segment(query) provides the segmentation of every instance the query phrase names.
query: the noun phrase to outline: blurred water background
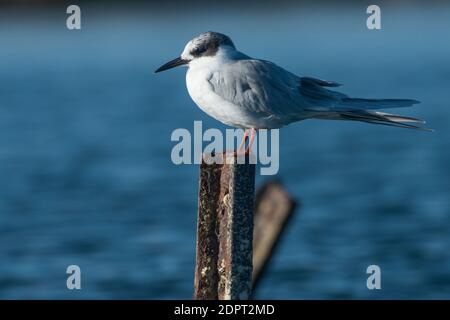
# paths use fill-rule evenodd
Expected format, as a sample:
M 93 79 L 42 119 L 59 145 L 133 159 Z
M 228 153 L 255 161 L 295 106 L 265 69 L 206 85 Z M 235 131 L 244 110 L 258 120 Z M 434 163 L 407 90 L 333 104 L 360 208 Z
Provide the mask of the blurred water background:
M 103 6 L 82 5 L 82 31 L 67 31 L 65 6 L 27 10 L 0 10 L 0 298 L 64 299 L 131 298 L 155 299 L 192 298 L 194 265 L 198 170 L 196 165 L 174 166 L 170 160 L 172 130 L 179 128 L 193 129 L 193 120 L 203 120 L 203 127 L 226 128 L 202 113 L 187 96 L 183 68 L 156 75 L 152 73 L 159 65 L 179 55 L 187 41 L 200 32 L 212 30 L 229 34 L 239 49 L 251 56 L 270 60 L 300 75 L 319 77 L 343 83 L 342 91 L 357 97 L 419 99 L 423 104 L 396 112 L 425 119 L 436 132 L 430 133 L 349 122 L 306 121 L 281 129 L 280 169 L 278 177 L 304 207 L 291 223 L 256 295 L 258 299 L 352 298 L 357 299 L 450 298 L 450 136 L 448 132 L 450 81 L 449 8 L 436 5 L 408 6 L 404 2 L 396 6 L 382 4 L 382 31 L 369 31 L 366 27 L 366 3 L 343 6 L 291 6 L 178 9 L 125 5 Z M 82 290 L 69 291 L 66 287 L 66 266 L 78 264 L 82 271 Z M 366 289 L 366 268 L 373 263 L 382 267 L 382 290 Z M 258 186 L 270 177 L 258 177 Z

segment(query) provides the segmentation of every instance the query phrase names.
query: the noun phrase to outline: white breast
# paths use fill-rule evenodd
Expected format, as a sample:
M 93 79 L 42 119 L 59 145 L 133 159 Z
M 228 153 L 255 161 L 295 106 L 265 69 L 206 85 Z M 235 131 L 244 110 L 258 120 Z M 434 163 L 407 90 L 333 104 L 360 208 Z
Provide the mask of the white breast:
M 204 57 L 206 58 L 196 59 L 195 64 L 191 64 L 195 61 L 192 61 L 190 66 L 186 75 L 186 83 L 189 94 L 199 108 L 212 117 L 225 124 L 236 127 L 248 128 L 253 127 L 253 122 L 244 111 L 238 106 L 222 98 L 213 91 L 209 82 L 208 81 L 218 66 L 215 59 Z

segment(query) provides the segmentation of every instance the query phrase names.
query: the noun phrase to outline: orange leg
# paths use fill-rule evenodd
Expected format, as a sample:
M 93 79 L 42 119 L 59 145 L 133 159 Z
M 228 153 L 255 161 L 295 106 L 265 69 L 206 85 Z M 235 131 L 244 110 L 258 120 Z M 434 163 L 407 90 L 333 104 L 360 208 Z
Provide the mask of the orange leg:
M 250 153 L 251 151 L 252 146 L 254 142 L 255 136 L 256 138 L 257 133 L 256 129 L 252 128 L 251 131 L 249 143 L 246 150 L 246 153 Z
M 245 129 L 243 138 L 238 148 L 238 153 L 242 153 L 240 152 L 244 151 L 245 143 L 248 137 L 248 129 Z

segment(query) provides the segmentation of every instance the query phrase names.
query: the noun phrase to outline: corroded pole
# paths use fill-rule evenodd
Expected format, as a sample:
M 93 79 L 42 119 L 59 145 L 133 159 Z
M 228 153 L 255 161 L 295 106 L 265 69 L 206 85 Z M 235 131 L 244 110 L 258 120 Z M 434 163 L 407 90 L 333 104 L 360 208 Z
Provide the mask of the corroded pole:
M 210 164 L 211 155 L 204 155 L 200 168 L 199 199 L 195 278 L 195 287 L 194 298 L 199 299 L 213 299 L 236 300 L 248 299 L 251 293 L 252 281 L 252 258 L 253 220 L 255 184 L 255 165 L 249 163 L 249 156 L 246 156 L 245 163 L 241 164 L 240 159 L 233 153 L 221 154 L 222 164 L 215 163 Z
M 201 300 L 214 300 L 218 299 L 217 287 L 218 285 L 218 276 L 217 265 L 219 246 L 216 228 L 217 222 L 217 216 L 220 188 L 221 164 L 206 164 L 204 155 L 200 167 L 197 228 L 196 259 L 194 289 L 194 298 Z

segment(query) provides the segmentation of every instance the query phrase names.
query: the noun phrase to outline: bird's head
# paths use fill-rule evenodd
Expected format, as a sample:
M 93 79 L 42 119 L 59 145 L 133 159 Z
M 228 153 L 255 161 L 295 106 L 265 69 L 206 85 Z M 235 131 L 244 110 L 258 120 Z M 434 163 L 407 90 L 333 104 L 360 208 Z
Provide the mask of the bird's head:
M 229 37 L 223 34 L 215 32 L 207 32 L 199 35 L 188 42 L 185 47 L 180 57 L 174 59 L 163 65 L 154 72 L 156 73 L 173 68 L 177 66 L 184 65 L 188 65 L 192 61 L 204 57 L 214 57 L 218 53 L 220 49 L 226 49 L 224 48 L 235 50 L 235 46 Z

